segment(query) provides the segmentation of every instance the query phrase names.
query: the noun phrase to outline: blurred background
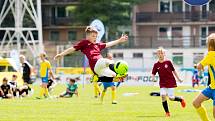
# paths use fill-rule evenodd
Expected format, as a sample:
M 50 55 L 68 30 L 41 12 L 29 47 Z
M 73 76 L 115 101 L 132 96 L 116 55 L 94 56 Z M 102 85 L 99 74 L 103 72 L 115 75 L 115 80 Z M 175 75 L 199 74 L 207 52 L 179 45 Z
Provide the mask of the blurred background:
M 143 82 L 150 82 L 150 75 L 153 65 L 157 60 L 155 50 L 161 46 L 167 50 L 166 54 L 167 58 L 171 59 L 176 68 L 185 81 L 185 83 L 191 83 L 191 80 L 193 65 L 199 62 L 207 52 L 206 43 L 206 37 L 211 33 L 215 32 L 215 0 L 212 0 L 208 3 L 202 6 L 191 6 L 187 4 L 182 0 L 96 0 L 0 0 L 0 56 L 3 58 L 15 58 L 20 54 L 26 55 L 27 59 L 37 70 L 38 64 L 38 54 L 43 51 L 47 52 L 48 58 L 52 64 L 56 73 L 60 74 L 82 74 L 84 55 L 79 52 L 66 56 L 59 61 L 54 61 L 53 58 L 56 54 L 70 47 L 76 42 L 85 37 L 85 27 L 89 25 L 93 20 L 98 19 L 102 21 L 105 27 L 105 34 L 101 41 L 106 42 L 119 38 L 123 34 L 129 35 L 129 39 L 127 43 L 113 47 L 103 52 L 104 56 L 107 52 L 111 52 L 115 60 L 123 59 L 128 62 L 129 66 L 130 79 Z M 64 67 L 59 69 L 58 67 Z

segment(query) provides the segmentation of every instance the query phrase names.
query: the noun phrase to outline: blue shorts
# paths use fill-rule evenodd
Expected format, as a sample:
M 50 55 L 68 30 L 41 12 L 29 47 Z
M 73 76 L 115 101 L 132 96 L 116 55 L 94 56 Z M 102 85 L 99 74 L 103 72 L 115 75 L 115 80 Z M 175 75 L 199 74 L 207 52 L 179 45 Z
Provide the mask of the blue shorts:
M 42 83 L 48 83 L 48 77 L 42 77 L 41 80 L 42 78 Z
M 215 107 L 215 89 L 211 89 L 209 86 L 203 90 L 202 93 L 203 95 L 213 100 L 213 104 Z
M 102 83 L 104 87 L 104 89 L 107 89 L 109 87 L 115 86 L 115 83 L 113 82 L 102 82 Z

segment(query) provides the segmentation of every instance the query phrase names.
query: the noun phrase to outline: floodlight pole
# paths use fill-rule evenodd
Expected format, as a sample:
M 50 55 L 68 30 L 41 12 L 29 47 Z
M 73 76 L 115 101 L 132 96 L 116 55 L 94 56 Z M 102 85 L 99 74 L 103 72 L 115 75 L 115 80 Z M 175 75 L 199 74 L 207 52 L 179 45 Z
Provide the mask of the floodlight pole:
M 19 54 L 21 51 L 25 51 L 30 50 L 34 59 L 34 63 L 35 63 L 37 55 L 44 50 L 42 34 L 42 25 L 41 4 L 41 0 L 4 0 L 2 5 L 2 9 L 0 9 L 0 29 L 3 33 L 3 38 L 0 43 L 0 54 L 6 53 L 7 55 L 12 49 L 16 49 Z M 8 26 L 3 25 L 7 18 L 5 17 L 10 16 L 11 16 L 11 12 L 14 19 L 14 23 L 12 22 L 11 21 L 11 26 L 6 27 Z M 27 27 L 23 26 L 25 14 L 29 15 L 29 20 L 31 20 L 33 24 L 28 26 Z M 34 32 L 38 34 L 35 35 Z
M 38 34 L 39 38 L 38 36 L 39 42 L 39 47 L 41 48 L 40 51 L 41 52 L 45 51 L 44 50 L 43 42 L 42 29 L 42 17 L 41 10 L 42 12 L 41 7 L 41 0 L 37 0 L 37 6 L 38 20 L 40 20 L 36 22 L 38 22 L 37 26 L 38 24 Z
M 21 31 L 21 29 L 20 29 L 22 26 L 22 20 L 21 16 L 22 4 L 21 5 L 20 0 L 16 0 L 15 3 L 15 12 L 14 16 L 15 22 L 15 26 L 16 30 L 15 28 L 15 33 L 20 33 Z M 21 43 L 20 38 L 20 34 L 18 34 L 16 35 L 17 43 L 17 50 L 20 54 L 21 49 L 21 45 L 20 41 Z

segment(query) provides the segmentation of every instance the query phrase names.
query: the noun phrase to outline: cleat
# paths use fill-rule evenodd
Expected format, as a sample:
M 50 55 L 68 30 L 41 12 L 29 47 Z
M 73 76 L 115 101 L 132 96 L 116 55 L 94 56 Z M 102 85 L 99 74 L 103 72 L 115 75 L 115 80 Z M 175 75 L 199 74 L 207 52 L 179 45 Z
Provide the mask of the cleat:
M 112 101 L 112 104 L 117 104 L 117 101 Z
M 170 113 L 168 111 L 165 115 L 166 117 L 170 117 Z
M 36 99 L 43 99 L 40 97 L 36 97 Z
M 99 98 L 101 95 L 101 93 L 97 93 L 99 94 L 93 97 L 95 98 Z
M 50 99 L 52 97 L 49 95 L 44 95 L 45 100 L 46 99 Z
M 184 98 L 181 99 L 183 100 L 179 103 L 181 103 L 181 107 L 184 108 L 186 107 L 186 103 Z

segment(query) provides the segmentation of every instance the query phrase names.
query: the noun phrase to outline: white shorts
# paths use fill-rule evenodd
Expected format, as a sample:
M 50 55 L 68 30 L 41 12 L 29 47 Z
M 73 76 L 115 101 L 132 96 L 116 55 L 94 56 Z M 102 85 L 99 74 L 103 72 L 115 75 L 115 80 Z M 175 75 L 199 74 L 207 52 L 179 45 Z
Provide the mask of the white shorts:
M 109 64 L 113 64 L 114 63 L 113 60 L 108 59 L 104 58 L 100 58 L 96 63 L 94 69 L 95 73 L 99 76 L 98 77 L 106 76 L 107 77 L 114 77 L 112 76 L 117 74 L 111 70 L 110 71 Z
M 170 98 L 174 98 L 175 97 L 174 94 L 174 88 L 160 88 L 160 95 L 163 96 L 161 95 L 166 95 Z

